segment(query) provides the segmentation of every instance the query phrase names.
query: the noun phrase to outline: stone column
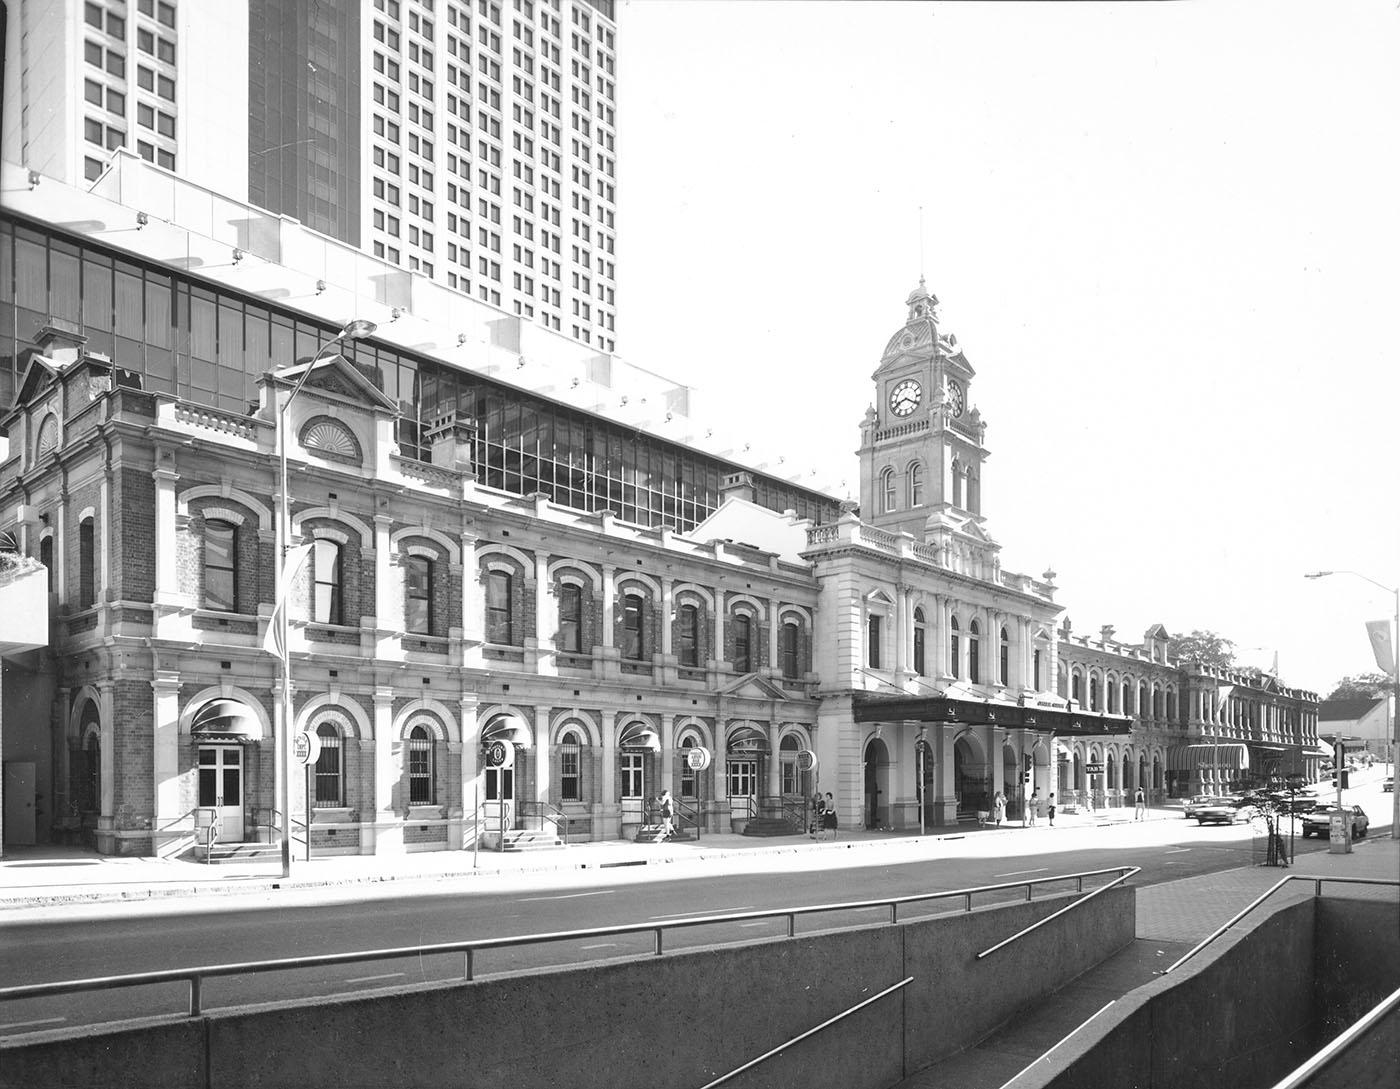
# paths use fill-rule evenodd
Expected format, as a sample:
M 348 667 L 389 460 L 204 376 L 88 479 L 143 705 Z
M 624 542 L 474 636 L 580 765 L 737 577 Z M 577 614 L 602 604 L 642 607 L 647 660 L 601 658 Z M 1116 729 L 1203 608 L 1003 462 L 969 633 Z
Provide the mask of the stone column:
M 535 555 L 534 581 L 536 597 L 535 621 L 536 669 L 539 674 L 550 676 L 557 675 L 557 662 L 555 636 L 558 628 L 558 603 L 553 584 L 548 575 L 548 554 L 538 550 Z
M 776 708 L 769 713 L 773 715 L 768 724 L 769 758 L 768 762 L 765 789 L 766 798 L 761 800 L 767 803 L 766 808 L 771 811 L 764 815 L 781 816 L 781 774 L 779 745 L 780 741 L 781 724 L 776 719 Z
M 548 706 L 536 706 L 535 711 L 536 724 L 535 735 L 535 799 L 542 802 L 547 802 L 550 796 L 551 780 L 551 755 L 552 749 L 549 736 L 550 718 L 553 709 Z
M 153 767 L 154 804 L 153 808 L 154 824 L 153 847 L 157 854 L 165 855 L 167 846 L 173 848 L 179 845 L 178 833 L 173 826 L 183 815 L 180 796 L 180 772 L 179 763 L 180 747 L 179 724 L 180 702 L 180 674 L 174 670 L 159 670 L 150 682 L 153 692 L 154 757 Z M 245 797 L 251 784 L 244 782 Z
M 387 515 L 376 515 L 374 521 L 375 612 L 377 631 L 374 650 L 375 656 L 401 659 L 403 654 L 401 641 L 393 634 L 403 629 L 405 617 L 404 585 L 402 577 L 394 577 L 391 537 L 393 518 Z
M 661 747 L 661 777 L 663 789 L 672 789 L 674 795 L 679 796 L 679 786 L 675 777 L 675 715 L 663 713 L 660 717 L 661 729 L 660 733 Z
M 621 833 L 620 807 L 616 787 L 618 752 L 616 714 L 605 714 L 601 721 L 602 741 L 602 752 L 601 765 L 598 770 L 597 796 L 598 802 L 595 811 L 595 828 L 600 830 L 602 839 L 618 839 Z
M 374 733 L 375 783 L 374 820 L 378 826 L 375 833 L 375 854 L 396 854 L 404 851 L 402 814 L 395 809 L 395 790 L 401 778 L 396 757 L 400 746 L 393 732 L 393 688 L 386 685 L 376 687 L 373 698 L 374 710 Z
M 463 532 L 460 537 L 462 560 L 462 595 L 463 667 L 468 668 L 484 668 L 483 650 L 485 639 L 485 615 L 484 598 L 476 554 L 476 545 L 479 538 L 475 533 Z
M 158 468 L 152 474 L 155 481 L 154 538 L 155 566 L 155 605 L 173 604 L 178 596 L 177 537 L 177 512 L 175 487 L 180 475 L 169 468 Z M 159 455 L 164 463 L 169 460 L 169 452 L 162 451 Z
M 460 756 L 461 764 L 461 807 L 464 815 L 466 846 L 474 836 L 473 822 L 480 802 L 481 784 L 479 780 L 480 737 L 481 725 L 478 720 L 479 701 L 476 692 L 462 694 L 459 700 L 460 734 L 462 739 Z

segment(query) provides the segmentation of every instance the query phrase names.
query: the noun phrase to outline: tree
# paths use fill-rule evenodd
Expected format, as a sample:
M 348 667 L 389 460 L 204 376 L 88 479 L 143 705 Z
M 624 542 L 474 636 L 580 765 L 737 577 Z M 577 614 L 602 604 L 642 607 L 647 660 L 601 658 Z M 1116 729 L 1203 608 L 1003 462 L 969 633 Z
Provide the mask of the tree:
M 1168 655 L 1186 661 L 1196 661 L 1202 665 L 1220 669 L 1231 668 L 1234 663 L 1234 642 L 1212 631 L 1193 630 L 1189 635 L 1173 634 L 1169 637 Z
M 1392 684 L 1389 678 L 1381 673 L 1373 672 L 1343 677 L 1325 698 L 1329 700 L 1363 699 L 1368 698 L 1382 698 L 1389 694 Z

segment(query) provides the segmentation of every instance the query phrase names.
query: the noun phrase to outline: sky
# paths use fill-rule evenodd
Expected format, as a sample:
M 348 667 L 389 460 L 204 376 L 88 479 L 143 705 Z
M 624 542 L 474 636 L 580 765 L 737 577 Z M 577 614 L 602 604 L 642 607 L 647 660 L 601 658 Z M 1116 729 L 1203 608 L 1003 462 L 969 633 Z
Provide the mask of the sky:
M 1395 321 L 1400 255 L 1400 9 L 1393 0 L 1229 3 L 857 3 L 852 0 L 623 0 L 618 6 L 618 354 L 697 389 L 694 415 L 752 445 L 755 460 L 837 496 L 857 497 L 858 423 L 875 395 L 870 378 L 921 274 L 977 374 L 968 394 L 988 424 L 982 508 L 1007 570 L 1056 573 L 1057 599 L 1081 636 L 1110 624 L 1128 642 L 1159 621 L 1171 632 L 1212 630 L 1234 641 L 1241 664 L 1278 665 L 1284 683 L 1326 694 L 1340 677 L 1376 669 L 1363 623 L 1394 616 L 1400 575 L 1400 400 Z M 1385 589 L 1348 575 L 1305 581 L 1315 569 L 1357 570 Z

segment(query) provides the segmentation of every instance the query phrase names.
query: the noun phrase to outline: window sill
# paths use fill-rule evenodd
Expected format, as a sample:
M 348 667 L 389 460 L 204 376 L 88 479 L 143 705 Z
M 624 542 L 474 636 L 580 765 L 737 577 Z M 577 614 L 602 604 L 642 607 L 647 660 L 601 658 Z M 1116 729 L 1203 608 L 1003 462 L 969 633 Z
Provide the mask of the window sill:
M 311 824 L 343 824 L 352 823 L 352 809 L 348 807 L 317 807 L 312 810 Z

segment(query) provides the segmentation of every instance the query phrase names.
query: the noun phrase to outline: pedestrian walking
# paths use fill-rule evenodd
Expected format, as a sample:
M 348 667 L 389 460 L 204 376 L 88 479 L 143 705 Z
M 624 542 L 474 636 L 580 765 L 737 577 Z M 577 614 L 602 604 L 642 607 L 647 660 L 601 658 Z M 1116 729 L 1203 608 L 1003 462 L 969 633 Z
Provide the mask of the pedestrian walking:
M 1005 818 L 1006 814 L 1007 800 L 1005 794 L 999 790 L 995 794 L 993 800 L 993 811 L 995 826 L 1000 827 Z
M 1055 794 L 1051 793 L 1048 798 L 1047 810 L 1048 814 L 1048 822 L 1050 826 L 1054 827 L 1056 810 Z
M 1033 827 L 1037 825 L 1037 820 L 1038 812 L 1041 802 L 1038 788 L 1035 788 L 1027 804 L 1027 821 L 1029 826 Z
M 1134 820 L 1145 820 L 1145 795 L 1142 788 L 1138 787 L 1135 792 L 1134 798 L 1135 804 L 1135 813 Z
M 832 793 L 828 792 L 825 797 L 825 806 L 823 818 L 823 830 L 831 832 L 831 838 L 835 840 L 837 828 L 837 816 Z
M 812 816 L 809 826 L 809 837 L 815 839 L 823 838 L 825 805 L 822 795 L 819 791 L 812 799 Z
M 660 799 L 660 809 L 662 824 L 662 839 L 669 839 L 673 837 L 674 833 L 673 819 L 674 815 L 674 805 L 669 790 L 663 790 Z

